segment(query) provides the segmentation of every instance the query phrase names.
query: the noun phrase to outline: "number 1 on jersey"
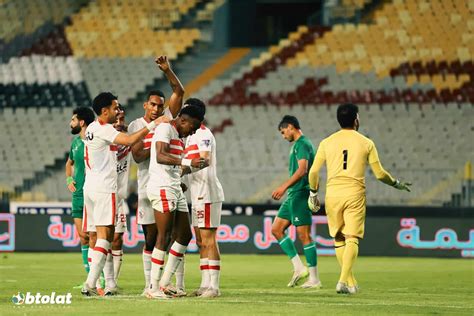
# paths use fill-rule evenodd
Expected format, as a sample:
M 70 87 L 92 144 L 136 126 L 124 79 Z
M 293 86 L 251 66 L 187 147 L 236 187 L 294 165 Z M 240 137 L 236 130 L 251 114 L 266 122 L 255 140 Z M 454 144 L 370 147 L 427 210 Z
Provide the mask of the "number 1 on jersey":
M 348 154 L 348 150 L 343 150 L 343 169 L 346 170 L 347 170 L 347 166 Z

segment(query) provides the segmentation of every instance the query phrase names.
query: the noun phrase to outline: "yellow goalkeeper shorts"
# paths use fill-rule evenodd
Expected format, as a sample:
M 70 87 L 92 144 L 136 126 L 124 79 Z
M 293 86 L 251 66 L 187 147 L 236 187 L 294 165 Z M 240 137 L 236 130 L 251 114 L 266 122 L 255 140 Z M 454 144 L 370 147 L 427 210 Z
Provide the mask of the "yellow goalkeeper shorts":
M 364 235 L 364 231 L 366 208 L 366 200 L 365 193 L 361 195 L 357 195 L 346 197 L 326 197 L 325 202 L 325 206 L 328 222 L 329 232 L 332 237 L 335 237 L 337 233 L 341 232 L 342 234 L 355 236 L 362 239 Z

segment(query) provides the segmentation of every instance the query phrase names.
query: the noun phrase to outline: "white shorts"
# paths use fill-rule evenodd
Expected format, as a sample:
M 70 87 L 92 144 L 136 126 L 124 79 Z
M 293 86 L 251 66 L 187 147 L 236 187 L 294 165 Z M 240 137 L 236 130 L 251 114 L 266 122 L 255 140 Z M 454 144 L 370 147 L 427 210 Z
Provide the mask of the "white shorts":
M 137 218 L 137 224 L 142 225 L 148 225 L 153 224 L 155 223 L 154 212 L 150 201 L 146 193 L 139 193 L 138 196 Z
M 123 233 L 127 232 L 127 220 L 128 206 L 125 200 L 126 199 L 120 199 L 118 203 L 118 206 L 117 211 L 118 209 L 117 216 L 115 226 L 115 233 Z
M 201 203 L 192 205 L 192 226 L 200 228 L 217 228 L 220 226 L 221 218 L 222 202 L 218 202 L 216 203 Z
M 154 210 L 162 213 L 178 211 L 183 212 L 189 212 L 185 195 L 180 188 L 176 189 L 169 187 L 164 188 L 160 188 L 158 192 L 152 192 L 148 191 L 148 197 Z
M 84 191 L 84 205 L 83 228 L 84 232 L 96 232 L 96 226 L 111 226 L 115 225 L 117 213 L 117 202 L 115 193 L 110 193 L 92 192 Z

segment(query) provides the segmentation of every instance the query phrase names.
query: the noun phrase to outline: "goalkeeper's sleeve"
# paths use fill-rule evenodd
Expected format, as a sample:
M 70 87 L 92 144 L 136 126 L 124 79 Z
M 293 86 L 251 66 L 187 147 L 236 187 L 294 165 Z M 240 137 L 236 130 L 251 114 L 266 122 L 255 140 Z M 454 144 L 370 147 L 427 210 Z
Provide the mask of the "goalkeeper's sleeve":
M 325 160 L 320 158 L 316 156 L 310 169 L 308 177 L 310 188 L 310 189 L 314 191 L 318 189 L 319 185 L 319 171 L 323 165 L 325 161 Z
M 372 171 L 377 179 L 382 182 L 388 185 L 393 186 L 396 182 L 396 181 L 383 167 L 380 162 L 381 161 L 377 161 L 370 164 Z

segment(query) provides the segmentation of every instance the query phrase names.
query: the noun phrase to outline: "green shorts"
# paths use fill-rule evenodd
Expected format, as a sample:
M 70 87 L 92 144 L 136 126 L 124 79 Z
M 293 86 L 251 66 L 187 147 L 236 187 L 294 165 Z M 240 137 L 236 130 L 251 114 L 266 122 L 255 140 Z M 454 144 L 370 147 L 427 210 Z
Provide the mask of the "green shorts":
M 312 225 L 312 213 L 308 206 L 309 191 L 299 191 L 290 193 L 287 198 L 284 202 L 280 207 L 278 212 L 277 217 L 288 220 L 295 226 L 299 226 Z
M 83 209 L 84 203 L 83 192 L 74 192 L 72 196 L 72 217 L 74 218 L 78 218 L 82 219 L 83 217 Z

